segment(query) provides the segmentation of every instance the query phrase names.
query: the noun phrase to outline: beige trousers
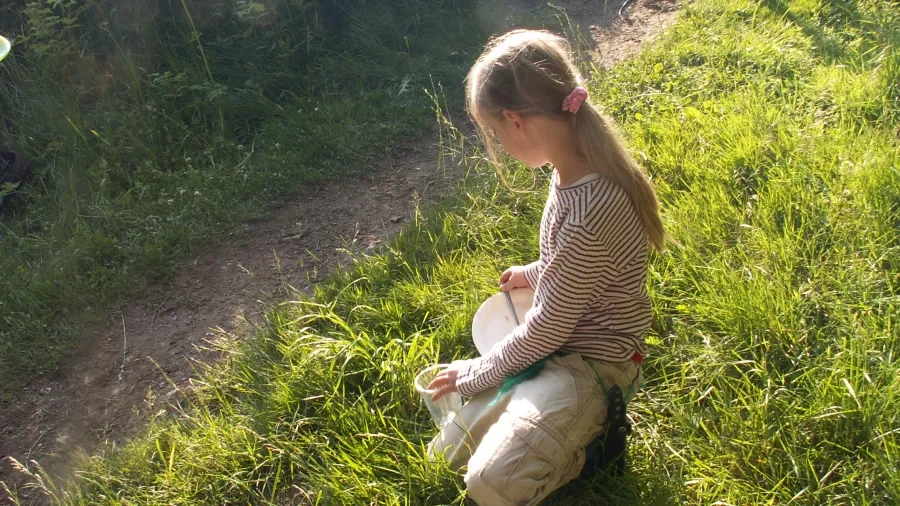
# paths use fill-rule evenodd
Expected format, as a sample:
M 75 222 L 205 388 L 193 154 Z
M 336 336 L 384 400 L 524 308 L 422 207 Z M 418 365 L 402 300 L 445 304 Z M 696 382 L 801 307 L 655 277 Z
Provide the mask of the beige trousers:
M 551 358 L 537 377 L 522 382 L 491 405 L 499 391 L 494 388 L 476 395 L 467 402 L 454 420 L 443 427 L 439 434 L 429 445 L 429 454 L 436 457 L 443 455 L 457 471 L 467 465 L 464 478 L 468 496 L 480 506 L 536 505 L 555 490 L 578 476 L 584 464 L 584 447 L 607 427 L 607 400 L 598 381 L 598 375 L 607 390 L 617 384 L 625 391 L 636 392 L 642 382 L 641 365 L 631 361 L 615 364 L 587 362 L 577 353 Z

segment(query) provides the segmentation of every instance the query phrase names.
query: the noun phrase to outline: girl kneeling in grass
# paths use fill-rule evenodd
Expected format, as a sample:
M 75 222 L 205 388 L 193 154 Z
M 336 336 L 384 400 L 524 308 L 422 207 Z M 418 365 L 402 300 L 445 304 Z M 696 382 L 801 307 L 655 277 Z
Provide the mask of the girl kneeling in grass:
M 456 391 L 470 398 L 453 423 L 446 424 L 428 448 L 432 455 L 444 455 L 455 469 L 467 466 L 464 479 L 469 497 L 481 505 L 536 505 L 553 491 L 578 476 L 585 462 L 585 447 L 608 426 L 606 392 L 618 385 L 628 398 L 641 386 L 645 340 L 651 320 L 650 301 L 646 290 L 648 245 L 662 249 L 664 234 L 656 198 L 651 185 L 614 130 L 611 121 L 590 104 L 565 40 L 548 32 L 516 30 L 493 40 L 467 76 L 467 105 L 495 163 L 499 163 L 494 137 L 510 155 L 535 168 L 551 163 L 554 169 L 540 229 L 540 259 L 528 265 L 511 267 L 500 276 L 501 290 L 530 287 L 536 291 L 533 305 L 524 322 L 480 358 L 454 361 L 428 387 L 438 389 L 434 399 Z

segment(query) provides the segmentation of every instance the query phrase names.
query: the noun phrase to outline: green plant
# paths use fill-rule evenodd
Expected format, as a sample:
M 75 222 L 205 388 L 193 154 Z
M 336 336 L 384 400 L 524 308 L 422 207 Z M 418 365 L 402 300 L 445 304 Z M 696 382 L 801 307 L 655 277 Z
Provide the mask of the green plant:
M 137 291 L 148 278 L 168 275 L 180 257 L 215 237 L 217 231 L 258 217 L 296 192 L 299 185 L 354 175 L 387 146 L 431 121 L 428 96 L 421 90 L 433 80 L 455 87 L 462 81 L 466 49 L 478 45 L 478 38 L 445 21 L 468 16 L 468 4 L 436 0 L 396 3 L 386 10 L 380 2 L 350 5 L 330 2 L 245 3 L 228 0 L 179 2 L 69 0 L 27 3 L 13 15 L 26 29 L 18 38 L 15 52 L 0 65 L 1 144 L 12 146 L 34 162 L 36 178 L 25 190 L 25 212 L 2 217 L 0 224 L 0 271 L 6 276 L 0 287 L 0 382 L 3 395 L 32 375 L 55 370 L 58 357 L 76 341 L 83 319 L 94 318 L 118 298 Z M 347 30 L 354 19 L 368 19 L 367 30 Z M 446 47 L 456 48 L 458 55 L 447 55 Z M 349 139 L 336 148 L 335 138 Z M 384 128 L 365 128 L 375 122 Z

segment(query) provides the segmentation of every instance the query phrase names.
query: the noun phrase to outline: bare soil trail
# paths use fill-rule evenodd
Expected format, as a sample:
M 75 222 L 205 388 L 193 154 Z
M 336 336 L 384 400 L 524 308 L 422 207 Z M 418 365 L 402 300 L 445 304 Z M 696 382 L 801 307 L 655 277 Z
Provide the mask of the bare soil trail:
M 149 395 L 162 400 L 191 381 L 195 361 L 204 359 L 205 342 L 219 333 L 233 333 L 252 322 L 291 287 L 304 291 L 356 252 L 375 249 L 408 222 L 418 208 L 427 208 L 443 195 L 453 192 L 462 175 L 455 166 L 440 167 L 437 126 L 395 148 L 370 175 L 356 180 L 329 182 L 301 192 L 294 200 L 273 213 L 268 220 L 250 224 L 223 235 L 220 242 L 183 263 L 169 280 L 150 283 L 141 293 L 109 312 L 106 319 L 85 329 L 78 349 L 73 351 L 57 372 L 33 379 L 16 394 L 12 403 L 0 407 L 0 480 L 18 488 L 25 503 L 37 499 L 21 488 L 22 476 L 12 471 L 7 455 L 23 463 L 35 459 L 52 472 L 63 470 L 75 450 L 93 452 L 110 443 L 120 442 L 141 429 Z M 592 41 L 594 59 L 607 67 L 637 52 L 643 43 L 670 25 L 680 0 L 569 0 L 556 3 L 565 10 L 586 41 Z M 510 17 L 543 7 L 543 0 L 510 0 Z M 6 501 L 0 488 L 0 505 Z

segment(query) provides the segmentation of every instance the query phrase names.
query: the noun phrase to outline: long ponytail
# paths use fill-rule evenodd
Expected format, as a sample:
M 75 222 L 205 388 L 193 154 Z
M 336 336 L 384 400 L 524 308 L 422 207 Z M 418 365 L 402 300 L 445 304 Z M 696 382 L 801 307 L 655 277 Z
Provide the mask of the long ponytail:
M 659 204 L 651 184 L 638 163 L 628 151 L 624 142 L 613 126 L 614 122 L 586 101 L 580 108 L 574 118 L 574 127 L 579 153 L 586 158 L 590 167 L 603 177 L 620 187 L 629 197 L 646 231 L 649 243 L 660 252 L 664 249 L 665 235 L 659 212 Z

